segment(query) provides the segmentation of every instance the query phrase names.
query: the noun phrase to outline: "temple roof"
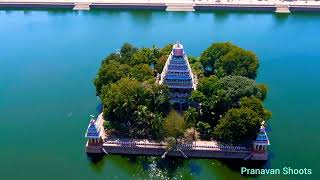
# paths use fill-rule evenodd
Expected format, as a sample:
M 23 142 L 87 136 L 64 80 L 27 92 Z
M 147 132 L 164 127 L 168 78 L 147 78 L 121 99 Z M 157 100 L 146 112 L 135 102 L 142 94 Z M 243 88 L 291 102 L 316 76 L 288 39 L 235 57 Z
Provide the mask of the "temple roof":
M 187 57 L 183 49 L 183 45 L 179 43 L 177 43 L 173 45 L 173 47 L 172 52 L 168 58 L 161 75 L 159 82 L 160 84 L 164 83 L 168 85 L 170 89 L 171 88 L 182 88 L 180 89 L 190 88 L 190 84 L 192 89 L 196 89 L 196 84 L 194 81 L 194 79 L 191 68 L 188 61 Z M 176 80 L 178 82 L 182 80 L 191 80 L 191 82 L 185 82 L 187 87 L 184 87 L 180 85 L 178 86 L 173 85 L 170 83 L 175 83 L 170 81 L 174 81 Z M 169 80 L 169 82 L 167 81 L 165 80 Z M 183 74 L 180 73 L 185 73 Z
M 99 138 L 100 136 L 100 135 L 99 131 L 97 127 L 94 119 L 91 119 L 89 124 L 87 130 L 85 137 L 88 138 Z

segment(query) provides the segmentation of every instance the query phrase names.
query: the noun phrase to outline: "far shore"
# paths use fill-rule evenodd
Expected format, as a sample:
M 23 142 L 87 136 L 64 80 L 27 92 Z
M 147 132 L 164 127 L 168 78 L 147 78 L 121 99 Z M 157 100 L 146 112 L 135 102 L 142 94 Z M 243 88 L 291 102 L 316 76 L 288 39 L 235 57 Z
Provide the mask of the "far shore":
M 213 10 L 229 10 L 266 11 L 280 13 L 287 13 L 301 11 L 303 12 L 310 11 L 320 12 L 320 1 L 307 1 L 303 0 L 293 1 L 265 0 L 195 0 L 0 0 L 0 10 L 3 8 L 64 8 L 76 10 L 105 9 L 159 9 L 169 11 L 190 11 Z

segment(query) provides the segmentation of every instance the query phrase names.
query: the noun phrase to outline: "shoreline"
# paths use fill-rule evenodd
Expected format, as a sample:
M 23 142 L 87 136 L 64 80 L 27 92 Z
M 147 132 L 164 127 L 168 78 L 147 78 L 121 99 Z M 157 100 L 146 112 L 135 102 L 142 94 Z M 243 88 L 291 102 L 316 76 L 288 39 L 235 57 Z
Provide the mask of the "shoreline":
M 155 9 L 169 11 L 181 11 L 226 10 L 255 11 L 263 11 L 280 13 L 301 12 L 307 12 L 311 11 L 316 12 L 320 12 L 320 1 L 308 1 L 306 4 L 306 1 L 284 1 L 284 2 L 276 0 L 269 1 L 247 0 L 229 0 L 208 1 L 198 0 L 194 1 L 190 0 L 184 0 L 180 1 L 176 0 L 105 0 L 88 0 L 84 1 L 80 0 L 0 0 L 0 9 L 3 8 L 63 8 L 77 10 L 104 9 L 140 9 L 151 10 Z

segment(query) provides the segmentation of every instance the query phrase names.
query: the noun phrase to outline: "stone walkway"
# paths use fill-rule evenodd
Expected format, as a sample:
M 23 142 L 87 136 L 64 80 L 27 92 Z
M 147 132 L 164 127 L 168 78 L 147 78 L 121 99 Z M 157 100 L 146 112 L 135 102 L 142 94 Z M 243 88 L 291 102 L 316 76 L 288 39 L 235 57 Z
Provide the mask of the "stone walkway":
M 234 151 L 245 152 L 250 151 L 250 149 L 246 147 L 242 146 L 235 146 L 221 145 L 219 144 L 215 141 L 197 141 L 189 144 L 182 144 L 178 146 L 182 149 L 184 149 L 203 150 L 224 151 Z M 112 146 L 131 147 L 135 147 L 140 148 L 138 147 L 149 148 L 164 148 L 166 147 L 166 143 L 162 142 L 157 142 L 149 140 L 139 139 L 131 139 L 123 138 L 119 139 L 113 138 L 112 140 L 108 139 L 105 140 L 104 146 Z

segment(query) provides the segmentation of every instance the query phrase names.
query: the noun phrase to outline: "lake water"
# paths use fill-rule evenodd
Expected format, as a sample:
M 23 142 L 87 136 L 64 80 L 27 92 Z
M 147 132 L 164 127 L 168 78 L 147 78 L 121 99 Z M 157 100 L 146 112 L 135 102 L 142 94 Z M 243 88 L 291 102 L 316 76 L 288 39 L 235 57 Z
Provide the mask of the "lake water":
M 171 13 L 159 11 L 97 11 L 81 12 L 54 10 L 42 11 L 0 10 L 0 161 L 0 175 L 2 180 L 21 179 L 64 179 L 69 180 L 92 179 L 165 179 L 169 178 L 184 179 L 243 179 L 247 178 L 270 179 L 320 179 L 319 131 L 320 121 L 319 105 L 320 97 L 320 28 L 320 14 L 298 13 L 287 15 L 278 15 L 271 13 L 239 12 L 221 12 Z M 212 42 L 229 41 L 256 53 L 261 62 L 257 81 L 268 84 L 270 91 L 265 104 L 273 113 L 273 117 L 270 121 L 268 130 L 271 143 L 269 160 L 264 166 L 270 168 L 311 168 L 313 176 L 267 176 L 245 177 L 240 175 L 239 168 L 232 163 L 201 159 L 163 161 L 150 157 L 124 157 L 116 155 L 109 156 L 96 163 L 90 161 L 84 151 L 85 140 L 84 136 L 87 126 L 90 114 L 96 114 L 98 103 L 92 81 L 99 67 L 101 61 L 108 53 L 116 51 L 125 41 L 141 47 L 155 44 L 161 46 L 177 40 L 184 44 L 187 54 L 197 56 Z

